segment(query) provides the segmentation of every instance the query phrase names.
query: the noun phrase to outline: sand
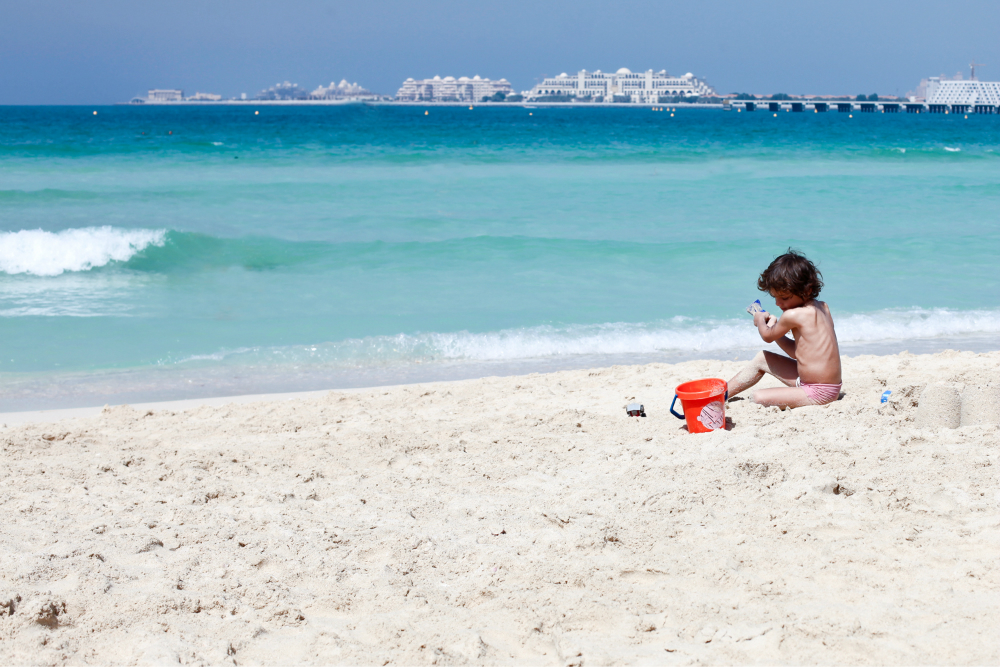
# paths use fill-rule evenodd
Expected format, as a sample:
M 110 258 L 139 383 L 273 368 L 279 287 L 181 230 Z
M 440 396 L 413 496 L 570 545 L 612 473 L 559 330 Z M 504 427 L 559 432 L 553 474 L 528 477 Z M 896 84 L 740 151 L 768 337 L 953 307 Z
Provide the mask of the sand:
M 999 660 L 999 354 L 947 353 L 845 358 L 845 396 L 834 404 L 785 412 L 737 400 L 726 406 L 731 430 L 689 435 L 667 410 L 675 385 L 686 379 L 732 376 L 738 363 L 711 361 L 610 368 L 317 395 L 287 400 L 173 410 L 112 407 L 92 417 L 0 427 L 0 664 L 507 664 L 530 665 L 671 664 L 997 664 Z M 628 418 L 623 407 L 634 400 L 645 404 L 648 418 Z M 934 420 L 936 400 L 946 407 L 942 423 Z M 888 404 L 878 402 L 885 388 L 894 391 Z

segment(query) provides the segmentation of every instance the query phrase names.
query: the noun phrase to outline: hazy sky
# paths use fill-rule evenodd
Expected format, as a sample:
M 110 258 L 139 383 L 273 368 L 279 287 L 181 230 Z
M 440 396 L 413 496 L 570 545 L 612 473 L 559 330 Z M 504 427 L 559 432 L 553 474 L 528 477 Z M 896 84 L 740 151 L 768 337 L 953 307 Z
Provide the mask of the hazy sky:
M 370 0 L 169 0 L 161 2 L 130 0 L 0 0 L 0 104 L 91 104 L 121 102 L 154 87 L 250 96 L 279 81 L 289 80 L 309 89 L 345 78 L 377 92 L 394 93 L 404 78 L 440 75 L 505 77 L 519 90 L 530 88 L 540 77 L 584 69 L 664 69 L 673 74 L 693 72 L 722 92 L 817 94 L 903 94 L 928 75 L 968 73 L 971 59 L 983 64 L 977 78 L 999 80 L 999 0 L 843 0 L 822 2 L 793 0 L 655 2 L 651 0 L 509 0 L 505 2 Z

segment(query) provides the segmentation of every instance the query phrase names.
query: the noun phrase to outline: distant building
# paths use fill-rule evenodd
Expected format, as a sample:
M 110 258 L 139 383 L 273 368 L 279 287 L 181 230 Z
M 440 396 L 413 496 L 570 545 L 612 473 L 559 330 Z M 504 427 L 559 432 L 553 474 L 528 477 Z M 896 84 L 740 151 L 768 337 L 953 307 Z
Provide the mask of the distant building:
M 926 78 L 921 80 L 916 88 L 912 91 L 908 91 L 905 95 L 911 102 L 917 102 L 919 101 L 924 102 L 927 96 L 927 89 L 928 79 Z
M 278 83 L 272 87 L 261 91 L 254 99 L 259 100 L 302 100 L 309 99 L 310 93 L 296 84 L 286 81 L 283 83 Z
M 926 89 L 926 100 L 929 105 L 951 105 L 955 104 L 976 105 L 992 105 L 997 106 L 1001 97 L 1001 82 L 984 82 L 976 80 L 944 80 L 938 77 L 933 77 L 927 80 Z
M 328 87 L 320 86 L 309 94 L 310 99 L 322 100 L 352 98 L 365 97 L 374 97 L 374 94 L 355 83 L 348 83 L 345 79 L 336 84 L 332 81 Z
M 196 92 L 196 94 L 186 99 L 193 101 L 220 101 L 222 98 L 222 96 L 218 94 Z
M 527 95 L 530 100 L 551 97 L 563 97 L 583 99 L 590 101 L 626 101 L 645 104 L 656 103 L 662 98 L 717 96 L 714 89 L 689 73 L 682 76 L 671 76 L 665 71 L 655 72 L 651 69 L 641 73 L 634 73 L 625 67 L 613 73 L 604 73 L 599 70 L 592 72 L 582 70 L 573 75 L 563 73 L 556 77 L 547 78 L 531 90 Z
M 513 92 L 510 84 L 506 79 L 490 80 L 477 75 L 472 78 L 462 77 L 456 79 L 450 76 L 444 77 L 436 76 L 432 79 L 416 80 L 412 78 L 407 79 L 396 94 L 396 101 L 412 101 L 441 102 L 449 101 L 466 102 L 479 102 L 486 98 L 490 98 L 499 93 L 505 97 Z
M 255 99 L 260 100 L 326 100 L 368 97 L 377 97 L 373 94 L 356 83 L 349 83 L 343 79 L 339 84 L 333 82 L 327 87 L 320 86 L 312 92 L 307 91 L 296 84 L 286 81 L 260 92 Z
M 962 72 L 958 72 L 951 77 L 944 74 L 936 77 L 923 78 L 915 89 L 906 93 L 906 97 L 913 102 L 929 102 L 933 88 L 937 88 L 942 82 L 964 82 Z M 955 92 L 955 83 L 950 83 L 946 86 L 947 92 Z M 977 81 L 971 68 L 971 76 L 968 82 L 973 82 Z
M 183 101 L 183 90 L 167 89 L 152 89 L 148 91 L 148 101 L 153 102 Z

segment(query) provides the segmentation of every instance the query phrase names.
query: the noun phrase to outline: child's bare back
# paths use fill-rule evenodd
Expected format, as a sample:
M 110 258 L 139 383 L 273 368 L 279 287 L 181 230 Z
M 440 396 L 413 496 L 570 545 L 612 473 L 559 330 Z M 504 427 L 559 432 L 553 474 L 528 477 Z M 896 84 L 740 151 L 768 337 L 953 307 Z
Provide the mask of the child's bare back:
M 781 381 L 787 387 L 763 389 L 754 392 L 753 400 L 759 404 L 792 407 L 825 404 L 837 399 L 841 388 L 841 365 L 839 348 L 833 320 L 827 303 L 816 299 L 823 285 L 820 273 L 810 261 L 800 254 L 791 250 L 774 260 L 758 280 L 759 289 L 770 292 L 783 314 L 778 318 L 764 311 L 754 314 L 754 322 L 763 341 L 776 343 L 788 357 L 765 351 L 759 353 L 752 362 L 728 383 L 729 395 L 733 397 L 757 383 L 766 372 Z
M 776 324 L 778 328 L 774 333 L 784 335 L 786 328 L 793 334 L 793 357 L 797 362 L 798 377 L 803 384 L 841 384 L 841 364 L 839 348 L 833 321 L 828 305 L 824 301 L 812 300 L 800 306 L 786 310 Z

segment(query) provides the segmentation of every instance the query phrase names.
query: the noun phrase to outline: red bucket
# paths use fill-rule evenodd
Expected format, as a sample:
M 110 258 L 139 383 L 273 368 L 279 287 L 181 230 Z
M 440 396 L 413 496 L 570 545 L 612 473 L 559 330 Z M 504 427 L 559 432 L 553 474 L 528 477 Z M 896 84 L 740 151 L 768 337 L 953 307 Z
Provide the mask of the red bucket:
M 680 419 L 685 419 L 690 433 L 703 433 L 724 428 L 725 424 L 725 403 L 728 393 L 726 380 L 711 378 L 701 379 L 683 383 L 676 387 L 676 393 L 670 408 L 670 412 Z M 684 414 L 680 414 L 674 410 L 675 403 L 679 398 L 681 401 Z

